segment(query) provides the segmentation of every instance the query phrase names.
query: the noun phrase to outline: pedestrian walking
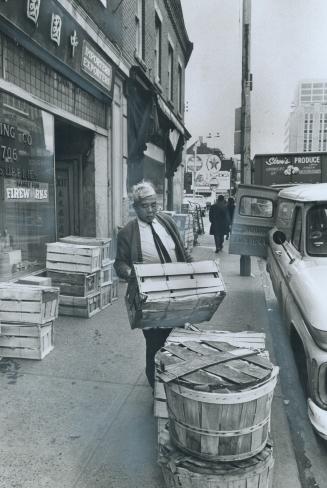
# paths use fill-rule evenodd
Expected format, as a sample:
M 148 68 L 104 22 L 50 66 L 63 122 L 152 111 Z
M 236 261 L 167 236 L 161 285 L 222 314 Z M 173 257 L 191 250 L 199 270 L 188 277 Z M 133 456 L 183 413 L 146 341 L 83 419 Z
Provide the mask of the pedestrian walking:
M 229 238 L 230 233 L 231 229 L 231 225 L 233 220 L 234 211 L 235 207 L 235 202 L 233 197 L 229 197 L 227 203 L 226 207 L 228 212 L 230 223 L 228 228 L 228 232 L 226 235 L 226 240 L 230 239 Z
M 230 220 L 228 212 L 226 206 L 225 200 L 223 195 L 219 195 L 216 202 L 210 207 L 209 216 L 209 221 L 211 222 L 210 231 L 210 235 L 214 235 L 216 249 L 215 252 L 217 253 L 222 250 L 224 241 L 224 237 L 229 231 Z
M 128 281 L 133 271 L 133 264 L 140 263 L 186 262 L 193 260 L 185 248 L 174 220 L 168 215 L 157 210 L 157 198 L 155 190 L 151 183 L 143 181 L 133 187 L 133 204 L 137 217 L 126 224 L 124 228 L 119 231 L 117 241 L 117 251 L 114 265 L 116 272 L 119 277 Z M 172 328 L 156 328 L 143 329 L 146 345 L 146 375 L 150 386 L 154 389 L 155 369 L 155 354 L 164 344 Z

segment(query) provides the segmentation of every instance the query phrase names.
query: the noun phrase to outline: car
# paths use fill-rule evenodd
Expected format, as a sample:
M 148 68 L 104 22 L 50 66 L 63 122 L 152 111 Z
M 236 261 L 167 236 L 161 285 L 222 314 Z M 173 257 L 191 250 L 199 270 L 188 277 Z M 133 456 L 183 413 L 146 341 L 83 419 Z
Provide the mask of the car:
M 185 194 L 183 198 L 183 202 L 192 206 L 196 206 L 199 205 L 201 210 L 202 216 L 205 216 L 207 207 L 205 197 L 202 195 L 198 194 L 192 195 L 194 194 Z
M 229 253 L 267 258 L 266 265 L 285 323 L 288 327 L 292 341 L 304 355 L 305 383 L 308 400 L 308 415 L 313 428 L 322 438 L 327 439 L 327 302 L 326 298 L 327 280 L 327 182 L 316 184 L 301 184 L 280 190 L 269 187 L 263 187 L 251 185 L 239 185 L 230 240 Z

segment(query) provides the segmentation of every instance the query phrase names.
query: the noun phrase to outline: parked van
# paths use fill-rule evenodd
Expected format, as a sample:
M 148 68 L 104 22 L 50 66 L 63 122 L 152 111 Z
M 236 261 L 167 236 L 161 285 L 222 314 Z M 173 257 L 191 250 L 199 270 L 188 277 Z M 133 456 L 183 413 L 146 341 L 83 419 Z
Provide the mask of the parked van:
M 327 299 L 326 295 L 327 285 L 327 183 L 319 184 L 301 184 L 280 190 L 269 187 L 249 185 L 240 185 L 238 189 L 230 242 L 230 253 L 235 254 L 263 257 L 267 259 L 267 267 L 279 305 L 291 334 L 302 344 L 306 360 L 306 374 L 308 397 L 308 414 L 312 425 L 319 435 L 327 440 Z

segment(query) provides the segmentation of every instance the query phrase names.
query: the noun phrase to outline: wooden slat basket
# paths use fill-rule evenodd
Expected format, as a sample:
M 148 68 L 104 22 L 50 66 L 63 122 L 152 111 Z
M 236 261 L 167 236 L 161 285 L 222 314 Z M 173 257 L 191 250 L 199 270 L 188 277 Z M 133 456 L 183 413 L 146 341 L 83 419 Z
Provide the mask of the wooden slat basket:
M 160 379 L 165 383 L 169 420 L 169 428 L 172 440 L 176 446 L 187 453 L 208 461 L 229 461 L 245 459 L 254 456 L 262 450 L 267 442 L 270 426 L 270 417 L 273 392 L 277 381 L 278 369 L 257 351 L 236 347 L 226 343 L 209 341 L 197 343 L 192 341 L 181 344 L 167 344 L 159 354 L 160 367 L 158 373 Z
M 106 238 L 84 237 L 80 236 L 76 236 L 70 235 L 59 239 L 60 242 L 68 243 L 72 244 L 94 246 L 99 246 L 101 249 L 101 267 L 105 266 L 110 263 L 112 254 L 112 239 L 108 237 Z
M 274 462 L 272 445 L 267 444 L 262 451 L 249 459 L 229 463 L 225 462 L 218 462 L 214 463 L 200 460 L 190 455 L 186 455 L 174 447 L 170 440 L 169 431 L 166 429 L 161 432 L 159 440 L 159 451 L 158 462 L 162 469 L 163 475 L 167 488 L 270 488 L 272 484 L 273 468 Z
M 75 316 L 78 317 L 90 318 L 101 310 L 101 292 L 97 292 L 87 297 L 78 297 L 72 296 L 60 295 L 59 306 L 59 315 Z
M 55 320 L 58 316 L 59 289 L 54 287 L 39 286 L 11 283 L 0 283 L 0 321 L 7 322 L 35 324 L 43 324 Z
M 135 280 L 130 280 L 126 295 L 126 305 L 130 322 L 131 328 L 183 327 L 187 322 L 198 323 L 210 320 L 226 295 L 225 286 L 217 262 L 213 261 L 201 261 L 190 263 L 140 264 L 134 266 L 135 274 Z
M 101 269 L 101 251 L 100 247 L 81 245 L 59 242 L 55 242 L 53 243 L 47 243 L 47 251 L 46 266 L 47 270 L 82 273 L 92 273 Z
M 52 281 L 53 286 L 59 287 L 62 295 L 85 297 L 100 291 L 100 271 L 95 271 L 97 272 L 87 274 L 83 273 L 76 273 L 70 272 L 70 273 L 55 271 L 48 270 L 47 275 Z
M 49 322 L 43 325 L 20 324 L 4 323 L 2 325 L 2 331 L 0 335 L 0 357 L 31 359 L 40 360 L 53 350 L 54 346 L 53 322 Z

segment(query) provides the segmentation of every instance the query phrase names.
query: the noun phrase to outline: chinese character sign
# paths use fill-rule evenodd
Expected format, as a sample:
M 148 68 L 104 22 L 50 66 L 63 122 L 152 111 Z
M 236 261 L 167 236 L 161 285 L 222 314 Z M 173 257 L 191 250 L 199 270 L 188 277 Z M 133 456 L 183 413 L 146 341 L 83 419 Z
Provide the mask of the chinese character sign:
M 31 20 L 36 24 L 39 16 L 41 0 L 28 0 L 27 5 L 27 17 Z
M 51 40 L 55 42 L 59 47 L 60 44 L 60 38 L 61 34 L 62 20 L 60 16 L 56 14 L 52 14 L 51 25 Z

